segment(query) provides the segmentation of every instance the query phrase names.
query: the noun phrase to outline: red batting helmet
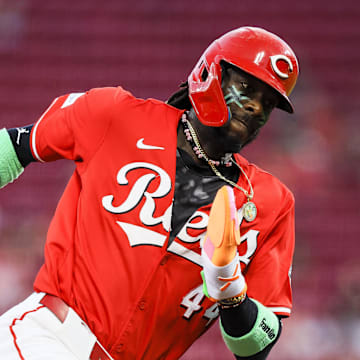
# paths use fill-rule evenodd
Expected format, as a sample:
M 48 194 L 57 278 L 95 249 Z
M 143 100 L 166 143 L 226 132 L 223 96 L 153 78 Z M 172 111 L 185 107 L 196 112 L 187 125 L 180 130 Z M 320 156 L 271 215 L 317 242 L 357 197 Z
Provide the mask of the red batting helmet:
M 287 43 L 277 36 L 263 29 L 255 27 L 241 27 L 225 34 L 215 41 L 206 49 L 188 78 L 189 92 L 189 97 L 198 118 L 204 124 L 210 126 L 222 126 L 228 121 L 229 114 L 221 87 L 221 69 L 220 62 L 224 61 L 237 67 L 259 79 L 267 84 L 277 91 L 280 96 L 278 107 L 290 113 L 294 112 L 293 107 L 288 97 L 296 83 L 299 69 L 298 63 L 294 53 Z

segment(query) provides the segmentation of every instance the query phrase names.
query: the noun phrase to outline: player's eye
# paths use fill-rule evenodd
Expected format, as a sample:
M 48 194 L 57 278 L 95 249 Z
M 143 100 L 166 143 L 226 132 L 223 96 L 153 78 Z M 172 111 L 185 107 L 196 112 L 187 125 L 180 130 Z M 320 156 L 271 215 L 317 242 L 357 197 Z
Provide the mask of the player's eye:
M 242 81 L 241 83 L 240 81 L 240 84 L 243 89 L 247 89 L 249 85 L 246 81 Z

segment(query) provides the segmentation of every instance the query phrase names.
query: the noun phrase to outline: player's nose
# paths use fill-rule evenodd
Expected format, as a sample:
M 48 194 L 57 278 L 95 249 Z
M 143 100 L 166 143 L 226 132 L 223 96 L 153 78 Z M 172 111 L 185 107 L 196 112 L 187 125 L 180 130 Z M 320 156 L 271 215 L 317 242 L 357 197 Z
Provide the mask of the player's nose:
M 263 112 L 263 107 L 260 100 L 256 98 L 252 98 L 252 99 L 247 100 L 243 106 L 244 106 L 244 110 L 249 114 L 253 115 L 257 115 Z

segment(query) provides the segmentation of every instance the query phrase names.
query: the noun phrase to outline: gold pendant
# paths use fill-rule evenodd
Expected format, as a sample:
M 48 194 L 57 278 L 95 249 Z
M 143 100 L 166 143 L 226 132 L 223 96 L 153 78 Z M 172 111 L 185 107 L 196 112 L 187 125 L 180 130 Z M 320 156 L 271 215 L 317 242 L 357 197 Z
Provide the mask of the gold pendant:
M 257 214 L 257 210 L 256 205 L 251 201 L 249 201 L 244 205 L 243 210 L 243 215 L 246 221 L 250 222 L 252 221 L 256 218 Z

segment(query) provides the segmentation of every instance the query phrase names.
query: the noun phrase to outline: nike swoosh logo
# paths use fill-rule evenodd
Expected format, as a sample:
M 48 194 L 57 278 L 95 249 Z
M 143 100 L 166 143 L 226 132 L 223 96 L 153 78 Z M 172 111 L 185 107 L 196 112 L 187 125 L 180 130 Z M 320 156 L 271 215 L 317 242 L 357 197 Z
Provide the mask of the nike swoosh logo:
M 136 144 L 137 148 L 141 149 L 150 150 L 164 150 L 164 147 L 156 146 L 145 144 L 144 143 L 144 138 L 142 138 L 138 140 Z

